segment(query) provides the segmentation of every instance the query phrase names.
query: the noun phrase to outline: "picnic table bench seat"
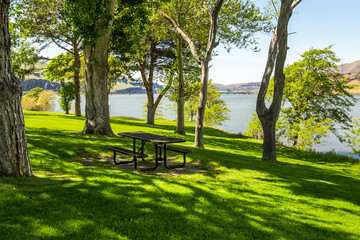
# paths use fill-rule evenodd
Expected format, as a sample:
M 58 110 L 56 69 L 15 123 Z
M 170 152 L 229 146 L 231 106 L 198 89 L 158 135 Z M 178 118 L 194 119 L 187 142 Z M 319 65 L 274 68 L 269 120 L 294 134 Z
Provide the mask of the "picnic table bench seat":
M 134 162 L 135 169 L 137 169 L 137 158 L 143 158 L 148 157 L 148 155 L 140 152 L 138 152 L 123 148 L 114 146 L 109 146 L 108 149 L 114 151 L 114 155 L 113 159 L 115 164 L 123 164 L 130 163 Z M 116 161 L 116 152 L 123 153 L 121 154 L 133 156 L 133 160 L 131 161 Z
M 166 149 L 167 150 L 175 152 L 182 153 L 183 155 L 183 163 L 181 165 L 169 166 L 168 167 L 165 163 L 165 167 L 170 168 L 175 168 L 184 167 L 186 163 L 186 154 L 188 153 L 192 153 L 192 151 L 190 150 L 177 147 L 169 146 L 167 144 Z M 159 144 L 158 146 L 160 149 L 160 159 L 162 159 L 161 156 L 161 149 L 163 149 L 166 147 L 162 144 Z

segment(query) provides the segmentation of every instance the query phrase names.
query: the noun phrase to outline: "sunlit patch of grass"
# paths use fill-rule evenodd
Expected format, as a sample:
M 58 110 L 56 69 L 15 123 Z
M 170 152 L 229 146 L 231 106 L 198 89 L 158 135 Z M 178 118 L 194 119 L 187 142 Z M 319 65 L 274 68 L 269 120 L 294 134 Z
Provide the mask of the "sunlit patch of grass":
M 194 151 L 187 156 L 188 162 L 199 162 L 210 172 L 189 174 L 170 177 L 116 169 L 109 164 L 102 164 L 98 159 L 112 154 L 106 146 L 115 145 L 131 149 L 133 142 L 129 139 L 90 136 L 81 134 L 85 119 L 58 113 L 34 112 L 24 112 L 31 160 L 35 176 L 31 178 L 0 178 L 0 239 L 211 239 L 360 239 L 360 170 L 358 162 L 345 157 L 330 154 L 326 155 L 283 148 L 278 149 L 278 163 L 274 164 L 261 161 L 262 147 L 260 141 L 226 133 L 214 128 L 205 128 L 205 149 L 196 149 L 192 146 L 194 135 L 194 125 L 186 125 L 188 136 L 175 136 L 184 138 L 188 142 L 178 145 Z M 147 126 L 143 120 L 129 118 L 113 117 L 111 121 L 114 132 L 143 131 L 170 136 L 174 136 L 175 121 L 159 120 L 156 126 Z M 82 156 L 92 156 L 97 164 L 86 168 L 80 163 Z M 146 151 L 151 155 L 154 148 L 148 144 Z

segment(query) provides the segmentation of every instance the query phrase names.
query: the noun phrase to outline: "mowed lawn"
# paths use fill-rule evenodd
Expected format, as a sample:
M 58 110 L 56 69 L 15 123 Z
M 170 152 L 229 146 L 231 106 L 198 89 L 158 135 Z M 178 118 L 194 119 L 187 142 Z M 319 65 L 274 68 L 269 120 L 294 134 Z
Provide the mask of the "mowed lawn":
M 102 157 L 113 155 L 106 146 L 117 145 L 131 149 L 131 139 L 88 136 L 80 134 L 85 119 L 59 113 L 37 112 L 25 112 L 26 129 L 31 160 L 35 177 L 29 178 L 0 178 L 0 239 L 198 239 L 360 239 L 360 170 L 358 161 L 330 154 L 325 155 L 282 148 L 278 149 L 278 164 L 261 161 L 262 151 L 261 141 L 230 134 L 214 128 L 205 128 L 205 150 L 192 147 L 195 127 L 191 124 L 187 125 L 187 142 L 177 145 L 194 151 L 188 157 L 189 162 L 202 162 L 200 167 L 210 171 L 173 176 L 122 170 L 109 163 L 101 163 L 83 167 L 81 163 L 83 156 Z M 115 133 L 127 131 L 143 131 L 176 137 L 173 133 L 176 123 L 172 121 L 156 120 L 157 126 L 150 127 L 145 125 L 145 121 L 132 118 L 112 117 L 112 127 Z M 152 152 L 150 144 L 146 152 Z

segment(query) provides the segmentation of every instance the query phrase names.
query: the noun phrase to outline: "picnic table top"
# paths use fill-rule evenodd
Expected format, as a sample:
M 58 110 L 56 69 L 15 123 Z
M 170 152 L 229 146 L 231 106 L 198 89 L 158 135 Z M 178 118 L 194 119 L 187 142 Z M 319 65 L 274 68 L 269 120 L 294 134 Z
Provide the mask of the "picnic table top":
M 164 144 L 171 143 L 175 143 L 186 142 L 186 140 L 182 139 L 169 137 L 165 136 L 148 133 L 146 132 L 138 131 L 136 132 L 126 132 L 118 133 L 118 135 L 125 137 L 127 137 L 142 140 L 151 142 L 156 143 Z

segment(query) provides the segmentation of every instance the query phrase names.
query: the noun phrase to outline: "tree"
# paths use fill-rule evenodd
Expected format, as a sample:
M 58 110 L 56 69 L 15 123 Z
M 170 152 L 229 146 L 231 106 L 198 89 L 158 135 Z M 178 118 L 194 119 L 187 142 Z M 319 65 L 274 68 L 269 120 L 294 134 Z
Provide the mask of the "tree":
M 304 144 L 304 141 L 299 141 L 300 134 L 303 129 L 299 126 L 307 122 L 307 129 L 312 128 L 316 125 L 323 126 L 330 126 L 330 130 L 336 135 L 340 137 L 337 130 L 340 127 L 345 130 L 349 128 L 351 124 L 350 108 L 355 104 L 355 98 L 348 93 L 351 88 L 348 84 L 344 76 L 336 71 L 337 65 L 340 61 L 332 50 L 331 46 L 323 49 L 311 49 L 302 54 L 300 60 L 285 68 L 284 72 L 286 84 L 284 90 L 284 95 L 283 100 L 288 100 L 291 106 L 282 109 L 285 124 L 289 126 L 285 132 L 287 137 L 292 141 L 292 146 L 296 147 L 299 143 Z M 311 131 L 312 135 L 317 139 L 322 136 L 314 131 Z M 310 143 L 305 145 L 311 146 Z
M 85 72 L 86 80 L 85 85 L 86 107 L 86 121 L 83 132 L 87 134 L 96 134 L 112 136 L 113 133 L 110 125 L 108 91 L 108 64 L 109 48 L 118 50 L 122 58 L 126 58 L 126 54 L 122 54 L 130 47 L 125 43 L 136 42 L 137 38 L 132 39 L 132 35 L 137 35 L 132 30 L 131 26 L 134 25 L 131 8 L 146 1 L 144 0 L 124 0 L 120 1 L 110 0 L 65 0 L 64 10 L 69 18 L 69 20 L 83 39 L 85 59 Z M 112 40 L 110 45 L 110 38 L 112 35 Z
M 74 85 L 73 83 L 70 83 L 66 84 L 59 89 L 59 93 L 60 99 L 59 98 L 60 108 L 67 114 L 69 114 L 69 110 L 71 109 L 71 103 L 75 98 L 75 90 Z
M 20 23 L 21 27 L 27 36 L 34 38 L 38 43 L 48 45 L 49 43 L 53 43 L 63 50 L 67 52 L 67 56 L 72 58 L 75 66 L 72 68 L 72 72 L 75 89 L 75 116 L 81 116 L 81 109 L 80 104 L 81 102 L 80 87 L 81 51 L 82 41 L 81 35 L 73 28 L 75 27 L 71 22 L 67 13 L 64 9 L 65 0 L 41 1 L 43 0 L 22 0 L 18 7 L 17 18 Z
M 141 77 L 146 90 L 147 98 L 147 125 L 155 125 L 155 116 L 157 108 L 163 97 L 171 86 L 173 78 L 173 72 L 171 68 L 173 64 L 174 60 L 174 54 L 172 50 L 172 39 L 163 40 L 159 39 L 148 31 L 148 35 L 145 36 L 143 44 L 147 47 L 142 51 L 139 51 L 139 57 L 136 64 L 136 69 L 140 71 Z M 162 90 L 158 89 L 159 93 L 155 101 L 154 92 L 154 83 L 156 78 L 160 81 L 166 84 Z
M 203 126 L 205 113 L 207 88 L 208 82 L 209 64 L 219 29 L 219 35 L 218 40 L 228 46 L 232 43 L 241 48 L 245 48 L 250 46 L 256 42 L 254 38 L 254 33 L 264 29 L 264 19 L 254 5 L 247 1 L 226 1 L 224 9 L 220 14 L 224 1 L 222 0 L 215 1 L 202 1 L 197 4 L 193 12 L 199 19 L 203 26 L 208 29 L 207 40 L 206 44 L 202 44 L 203 35 L 200 37 L 200 41 L 196 41 L 196 36 L 192 37 L 189 33 L 185 33 L 184 31 L 174 19 L 163 11 L 158 11 L 162 16 L 167 19 L 176 30 L 188 44 L 192 54 L 197 63 L 201 66 L 202 72 L 200 93 L 196 121 L 194 146 L 204 148 L 203 135 Z
M 185 128 L 185 101 L 189 99 L 189 94 L 186 92 L 194 92 L 185 87 L 193 80 L 188 78 L 185 75 L 186 68 L 193 65 L 194 60 L 191 55 L 190 49 L 186 47 L 187 45 L 182 36 L 171 30 L 169 34 L 174 40 L 176 61 L 174 70 L 175 70 L 177 81 L 173 83 L 171 98 L 177 105 L 177 125 L 175 131 L 175 133 L 182 135 L 186 135 Z M 198 44 L 200 44 L 199 40 L 201 36 L 205 36 L 204 31 L 208 30 L 198 26 L 203 23 L 194 20 L 199 20 L 193 17 L 193 9 L 195 9 L 198 2 L 185 0 L 172 0 L 161 5 L 161 9 L 168 14 L 174 17 L 174 20 L 183 31 L 191 35 L 189 36 L 196 36 Z M 206 39 L 202 39 L 202 43 L 206 41 Z
M 262 159 L 266 161 L 276 162 L 276 141 L 275 137 L 276 129 L 276 123 L 278 119 L 281 107 L 284 86 L 285 84 L 285 76 L 283 71 L 287 53 L 288 23 L 294 9 L 302 0 L 281 0 L 281 6 L 279 16 L 277 20 L 277 26 L 274 30 L 269 49 L 266 67 L 261 83 L 257 99 L 256 111 L 262 125 L 264 135 L 263 146 L 263 154 Z M 269 108 L 266 107 L 265 100 L 268 89 L 269 82 L 274 69 L 275 67 L 274 78 L 274 92 L 273 99 Z
M 222 98 L 221 100 L 221 95 L 218 91 L 219 87 L 215 85 L 211 84 L 211 80 L 207 90 L 207 96 L 206 107 L 207 111 L 205 112 L 204 121 L 205 125 L 221 125 L 224 121 L 229 119 L 229 115 L 230 110 L 227 108 L 226 103 Z M 196 103 L 198 103 L 199 96 L 200 82 L 198 82 L 192 85 L 195 93 L 191 95 L 190 99 L 186 102 L 185 107 L 185 116 L 187 116 L 188 120 L 192 122 L 195 120 L 196 112 L 197 112 Z
M 85 109 L 86 120 L 83 132 L 86 134 L 95 134 L 113 136 L 113 134 L 110 123 L 108 92 L 108 66 L 109 46 L 116 1 L 114 0 L 105 0 L 101 1 L 93 0 L 84 0 L 80 1 L 74 0 L 66 0 L 63 11 L 68 18 L 68 22 L 74 27 L 75 34 L 80 36 L 83 40 L 85 67 L 85 96 L 86 100 Z
M 22 88 L 19 80 L 14 75 L 11 69 L 10 60 L 10 47 L 9 22 L 8 17 L 10 0 L 1 0 L 0 3 L 0 71 L 0 175 L 7 176 L 32 176 L 33 174 L 28 151 L 24 120 L 21 104 Z
M 49 63 L 47 65 L 44 73 L 47 79 L 47 80 L 51 81 L 60 82 L 64 87 L 64 83 L 69 81 L 73 79 L 74 60 L 73 60 L 72 56 L 68 53 L 64 54 L 62 53 L 57 56 L 51 59 Z
M 127 75 L 134 80 L 133 73 L 140 73 L 141 79 L 146 91 L 147 97 L 147 125 L 155 125 L 155 117 L 157 108 L 163 97 L 171 85 L 172 79 L 167 77 L 174 60 L 173 45 L 173 41 L 169 36 L 169 32 L 164 25 L 165 20 L 157 15 L 152 4 L 139 4 L 126 8 L 132 10 L 130 14 L 126 9 L 121 10 L 121 14 L 117 11 L 115 15 L 114 30 L 115 30 L 112 41 L 111 50 L 116 55 L 117 59 L 128 65 Z M 155 92 L 154 85 L 156 81 L 164 83 L 165 87 L 158 91 L 159 95 L 155 99 L 154 92 Z M 132 29 L 131 36 L 128 36 L 133 42 L 129 42 L 114 35 L 121 35 L 128 35 L 129 29 Z M 124 18 L 124 14 L 128 16 L 127 20 L 133 20 L 131 26 L 125 26 L 120 20 Z M 123 45 L 128 46 L 125 50 Z

